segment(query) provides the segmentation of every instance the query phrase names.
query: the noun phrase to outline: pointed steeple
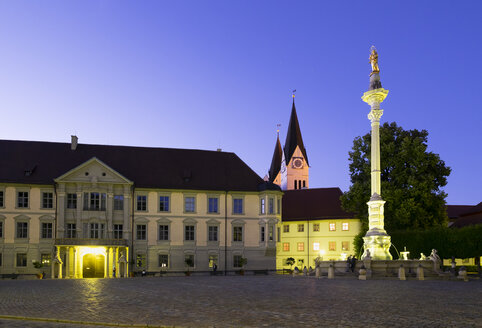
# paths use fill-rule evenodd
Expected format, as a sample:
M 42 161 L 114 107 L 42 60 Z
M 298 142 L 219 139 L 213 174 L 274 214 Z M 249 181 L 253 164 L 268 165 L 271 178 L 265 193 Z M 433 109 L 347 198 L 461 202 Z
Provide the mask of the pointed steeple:
M 304 146 L 300 128 L 297 116 L 295 104 L 295 97 L 293 93 L 293 101 L 291 115 L 285 144 L 284 149 L 284 153 L 287 166 L 290 161 L 292 156 L 295 151 L 297 146 L 298 146 L 304 157 L 308 166 L 309 166 L 308 158 L 306 152 L 306 150 Z
M 278 175 L 281 169 L 282 157 L 282 149 L 279 138 L 279 129 L 277 132 L 277 139 L 274 151 L 270 168 L 269 173 L 269 182 L 274 182 L 274 181 Z

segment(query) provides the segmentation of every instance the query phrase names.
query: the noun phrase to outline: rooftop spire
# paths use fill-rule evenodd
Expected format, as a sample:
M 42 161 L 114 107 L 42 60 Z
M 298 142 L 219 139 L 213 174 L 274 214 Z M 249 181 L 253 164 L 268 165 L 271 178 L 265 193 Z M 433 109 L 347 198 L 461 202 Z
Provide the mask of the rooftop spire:
M 307 164 L 309 165 L 308 158 L 306 152 L 306 150 L 304 146 L 300 128 L 297 116 L 295 104 L 295 97 L 294 93 L 297 90 L 293 90 L 293 99 L 291 115 L 288 127 L 287 135 L 285 144 L 284 149 L 286 164 L 288 164 L 297 146 L 299 147 L 305 159 Z
M 277 176 L 281 169 L 282 157 L 282 149 L 279 138 L 279 130 L 280 124 L 277 124 L 277 139 L 275 147 L 271 164 L 269 172 L 269 182 L 273 182 Z

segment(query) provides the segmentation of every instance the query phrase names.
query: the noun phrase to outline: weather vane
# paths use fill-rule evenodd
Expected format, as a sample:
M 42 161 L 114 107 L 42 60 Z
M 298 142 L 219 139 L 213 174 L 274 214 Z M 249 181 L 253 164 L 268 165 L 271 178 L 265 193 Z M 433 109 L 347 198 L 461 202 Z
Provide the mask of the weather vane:
M 279 133 L 281 125 L 282 124 L 277 124 L 277 134 L 279 138 Z
M 293 90 L 292 91 L 292 97 L 295 98 L 296 89 L 295 89 Z

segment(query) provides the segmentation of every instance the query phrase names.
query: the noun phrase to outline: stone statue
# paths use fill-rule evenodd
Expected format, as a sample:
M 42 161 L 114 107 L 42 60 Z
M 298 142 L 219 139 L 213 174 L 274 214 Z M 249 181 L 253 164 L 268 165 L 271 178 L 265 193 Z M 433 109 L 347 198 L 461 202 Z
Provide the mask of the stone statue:
M 366 255 L 364 259 L 365 260 L 371 260 L 371 254 L 369 249 L 366 250 Z
M 425 260 L 428 258 L 424 255 L 423 251 L 421 254 L 420 252 L 420 256 L 419 260 Z
M 378 54 L 375 47 L 373 45 L 371 48 L 371 53 L 369 57 L 369 61 L 371 65 L 372 69 L 370 76 L 376 73 L 379 73 L 378 58 Z
M 321 264 L 322 260 L 320 256 L 319 256 L 314 260 L 315 264 L 315 268 L 319 267 Z
M 436 249 L 432 249 L 432 251 L 428 258 L 428 259 L 433 261 L 435 262 L 439 262 L 440 264 L 441 260 L 439 256 L 438 257 L 437 251 Z

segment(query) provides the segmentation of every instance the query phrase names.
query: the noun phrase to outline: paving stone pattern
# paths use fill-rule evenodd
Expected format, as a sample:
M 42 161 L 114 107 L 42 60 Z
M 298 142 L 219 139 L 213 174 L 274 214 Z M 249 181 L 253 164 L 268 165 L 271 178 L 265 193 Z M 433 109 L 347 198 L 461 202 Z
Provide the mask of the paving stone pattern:
M 34 318 L 45 318 L 91 322 L 190 327 L 439 327 L 482 327 L 482 280 L 473 280 L 469 282 L 432 280 L 428 281 L 369 280 L 365 281 L 344 278 L 332 280 L 309 277 L 269 276 L 192 276 L 188 277 L 160 277 L 117 279 L 49 280 L 0 280 L 0 315 Z M 0 327 L 74 327 L 93 327 L 88 325 L 21 320 L 0 319 Z

